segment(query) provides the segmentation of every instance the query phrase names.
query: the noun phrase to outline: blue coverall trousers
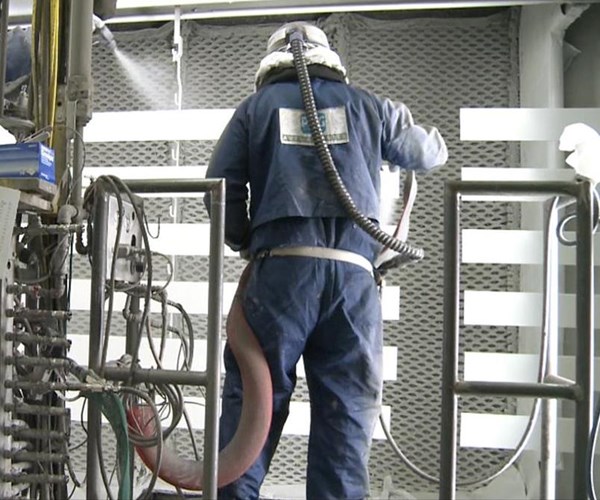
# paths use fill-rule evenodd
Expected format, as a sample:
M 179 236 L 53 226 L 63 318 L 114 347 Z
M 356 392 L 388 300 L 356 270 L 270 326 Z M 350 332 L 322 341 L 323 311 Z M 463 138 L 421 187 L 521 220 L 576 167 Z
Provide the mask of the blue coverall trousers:
M 264 351 L 271 372 L 274 394 L 272 423 L 267 442 L 258 460 L 241 478 L 219 490 L 219 499 L 256 499 L 276 448 L 289 412 L 290 399 L 296 383 L 296 365 L 303 355 L 311 406 L 311 418 L 306 477 L 306 493 L 309 500 L 344 500 L 365 498 L 368 493 L 368 458 L 373 430 L 380 410 L 382 382 L 382 332 L 381 309 L 377 288 L 373 277 L 364 269 L 351 263 L 308 257 L 270 257 L 254 261 L 243 304 L 246 317 Z M 224 447 L 234 435 L 241 411 L 242 387 L 239 371 L 231 351 L 226 345 L 225 354 L 226 371 L 220 427 L 220 448 Z

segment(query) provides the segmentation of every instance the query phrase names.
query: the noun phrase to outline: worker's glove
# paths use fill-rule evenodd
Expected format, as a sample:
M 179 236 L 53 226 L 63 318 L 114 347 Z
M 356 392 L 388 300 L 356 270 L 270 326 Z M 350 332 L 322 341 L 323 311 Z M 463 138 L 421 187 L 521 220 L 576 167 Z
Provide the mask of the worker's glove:
M 239 251 L 239 253 L 240 257 L 244 260 L 249 261 L 251 260 L 251 257 L 250 250 L 247 248 Z

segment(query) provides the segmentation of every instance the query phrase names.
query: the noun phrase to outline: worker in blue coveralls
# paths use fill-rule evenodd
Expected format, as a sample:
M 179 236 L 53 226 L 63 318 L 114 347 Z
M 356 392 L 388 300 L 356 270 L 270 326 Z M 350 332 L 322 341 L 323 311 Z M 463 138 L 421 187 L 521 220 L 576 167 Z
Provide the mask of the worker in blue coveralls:
M 251 271 L 243 299 L 243 311 L 262 348 L 270 369 L 273 385 L 273 417 L 268 440 L 258 459 L 242 477 L 219 490 L 219 499 L 256 499 L 271 462 L 289 411 L 290 399 L 296 383 L 296 365 L 303 356 L 311 407 L 311 417 L 306 476 L 307 499 L 362 499 L 369 495 L 368 460 L 372 436 L 381 405 L 382 381 L 382 321 L 380 299 L 371 266 L 382 247 L 350 219 L 327 181 L 307 127 L 299 85 L 287 37 L 291 29 L 301 29 L 305 36 L 305 55 L 322 127 L 336 166 L 358 210 L 377 223 L 379 218 L 380 171 L 384 160 L 393 168 L 426 172 L 447 162 L 447 148 L 437 128 L 416 125 L 408 108 L 348 84 L 340 57 L 330 48 L 325 32 L 308 23 L 287 23 L 269 38 L 267 52 L 256 73 L 256 91 L 240 104 L 215 147 L 207 172 L 207 178 L 226 178 L 226 244 L 252 259 Z M 221 449 L 231 440 L 237 428 L 242 402 L 242 385 L 235 359 L 226 345 L 220 440 Z

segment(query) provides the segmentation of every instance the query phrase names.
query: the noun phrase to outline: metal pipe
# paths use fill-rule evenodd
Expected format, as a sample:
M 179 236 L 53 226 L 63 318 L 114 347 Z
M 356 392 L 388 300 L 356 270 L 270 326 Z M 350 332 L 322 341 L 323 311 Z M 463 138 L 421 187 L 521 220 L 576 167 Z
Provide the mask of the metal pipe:
M 13 428 L 9 427 L 4 430 L 5 434 L 9 434 L 15 439 L 21 440 L 28 439 L 39 439 L 63 441 L 67 440 L 68 438 L 67 434 L 61 431 L 56 431 L 25 428 Z
M 534 182 L 526 181 L 503 181 L 499 182 L 481 181 L 451 181 L 447 183 L 452 185 L 454 190 L 461 195 L 493 195 L 497 196 L 530 195 L 540 194 L 549 196 L 562 195 L 566 195 L 576 197 L 580 194 L 578 184 L 570 181 L 538 181 Z
M 83 224 L 49 224 L 49 225 L 15 228 L 15 234 L 25 234 L 29 236 L 46 235 L 64 235 L 77 232 L 83 228 Z
M 27 381 L 5 380 L 3 385 L 5 388 L 25 390 L 40 393 L 55 391 L 92 391 L 101 392 L 105 390 L 104 386 L 96 384 L 77 382 L 37 382 Z M 48 412 L 40 411 L 38 414 L 51 414 Z
M 85 150 L 85 145 L 83 141 L 83 125 L 78 121 L 77 121 L 73 146 L 73 155 L 72 159 L 73 169 L 73 174 L 71 190 L 71 197 L 73 204 L 77 211 L 76 216 L 76 221 L 81 221 L 83 218 L 83 195 L 82 191 L 83 187 L 83 173 Z
M 70 4 L 69 37 L 69 60 L 68 99 L 77 103 L 77 118 L 78 124 L 84 125 L 91 117 L 91 108 L 90 104 L 92 77 L 91 67 L 92 55 L 93 11 L 93 0 L 71 0 Z
M 4 406 L 5 411 L 23 415 L 40 415 L 55 416 L 59 417 L 67 415 L 70 412 L 65 408 L 59 407 L 55 407 L 31 405 L 20 403 L 11 403 Z
M 225 181 L 221 180 L 211 191 L 211 213 L 209 263 L 209 286 L 207 332 L 207 375 L 205 417 L 204 469 L 203 473 L 204 487 L 203 493 L 205 498 L 217 498 L 218 446 L 218 429 L 220 378 L 221 336 L 223 288 L 224 237 L 225 215 Z
M 83 220 L 82 175 L 84 153 L 83 134 L 83 127 L 91 119 L 92 107 L 91 101 L 92 89 L 92 72 L 91 68 L 92 56 L 93 10 L 93 0 L 71 0 L 70 4 L 69 61 L 69 69 L 67 81 L 67 97 L 69 101 L 76 103 L 75 118 L 75 132 L 72 155 L 73 175 L 71 190 L 72 202 L 77 210 L 76 221 Z
M 135 353 L 141 331 L 140 326 L 141 317 L 140 302 L 140 297 L 134 294 L 129 296 L 129 305 L 126 316 L 126 329 L 125 352 L 133 357 Z M 132 363 L 134 367 L 134 371 L 132 375 L 131 368 L 125 368 L 121 369 L 125 377 L 122 381 L 130 381 L 137 384 L 136 376 L 139 369 L 135 368 L 137 360 L 132 359 Z M 130 468 L 129 475 L 130 484 L 133 484 L 134 478 L 135 450 L 133 446 L 129 446 L 128 449 Z M 104 366 L 103 376 L 108 379 L 107 371 L 112 368 Z M 157 370 L 147 370 L 151 372 Z
M 545 383 L 549 383 L 556 375 L 558 371 L 559 338 L 558 325 L 558 272 L 559 268 L 558 255 L 558 242 L 555 231 L 558 225 L 558 210 L 555 206 L 555 202 L 547 203 L 544 211 L 546 212 L 544 230 L 544 271 L 543 275 L 545 295 L 545 316 L 543 326 L 546 330 L 542 335 L 546 335 L 547 341 L 546 353 L 542 352 L 541 355 L 546 357 L 545 371 L 542 375 Z M 540 465 L 540 498 L 547 500 L 554 500 L 556 495 L 556 475 L 557 461 L 558 401 L 553 398 L 545 398 L 540 402 L 541 408 Z M 559 201 L 558 197 L 553 199 Z
M 579 498 L 583 499 L 588 497 L 587 487 L 590 473 L 587 455 L 593 417 L 593 406 L 594 392 L 593 381 L 594 331 L 593 238 L 593 186 L 589 181 L 579 183 L 579 193 L 577 205 L 576 294 L 576 315 L 577 337 L 576 364 L 576 381 L 582 390 L 583 396 L 577 403 L 575 411 L 574 462 L 573 469 L 574 483 L 573 498 Z
M 25 473 L 18 473 L 0 474 L 0 481 L 4 483 L 27 484 L 42 484 L 46 483 L 61 484 L 66 484 L 68 480 L 67 476 L 62 475 L 36 474 L 32 474 L 23 472 Z
M 207 384 L 208 377 L 206 372 L 197 372 L 163 369 L 147 369 L 135 368 L 133 372 L 128 368 L 105 366 L 103 375 L 105 379 L 113 381 L 127 381 L 131 375 L 133 383 L 168 384 L 172 384 L 194 386 L 203 386 Z
M 8 51 L 7 44 L 8 22 L 9 16 L 9 8 L 10 0 L 1 0 L 0 30 L 0 108 L 0 117 L 4 116 L 4 94 L 6 74 L 7 55 Z
M 221 333 L 222 315 L 225 207 L 225 179 L 174 179 L 162 180 L 150 179 L 148 180 L 131 180 L 126 182 L 129 188 L 136 193 L 184 193 L 211 192 L 211 214 L 210 237 L 208 313 L 207 324 L 207 354 L 204 457 L 203 464 L 203 496 L 208 499 L 217 498 L 218 446 L 218 426 L 220 379 Z
M 70 347 L 70 343 L 67 339 L 60 337 L 48 337 L 40 335 L 31 334 L 27 333 L 7 332 L 4 337 L 7 340 L 16 341 L 25 344 L 34 344 L 56 346 L 66 347 Z
M 94 231 L 91 250 L 92 262 L 90 312 L 90 327 L 88 368 L 99 374 L 101 366 L 102 346 L 105 329 L 104 307 L 107 259 L 106 250 L 108 244 L 108 214 L 109 210 L 107 194 L 99 184 L 95 197 L 93 212 Z M 86 490 L 88 500 L 100 500 L 102 496 L 100 488 L 100 467 L 98 455 L 98 436 L 101 426 L 101 412 L 99 404 L 91 397 L 88 402 L 88 429 Z
M 456 393 L 461 395 L 470 394 L 506 396 L 533 397 L 558 398 L 573 400 L 578 401 L 584 397 L 580 387 L 576 384 L 562 385 L 564 384 L 536 383 L 489 382 L 480 381 L 456 382 L 454 389 Z
M 442 367 L 441 420 L 440 451 L 440 472 L 439 495 L 440 500 L 451 500 L 455 499 L 457 445 L 458 403 L 455 387 L 458 377 L 459 341 L 459 326 L 460 312 L 459 308 L 460 286 L 460 235 L 459 231 L 460 223 L 460 198 L 455 183 L 449 182 L 445 185 L 444 200 L 444 246 L 445 250 L 444 263 L 444 331 L 442 350 L 443 354 Z
M 138 179 L 125 181 L 126 185 L 134 192 L 139 194 L 150 193 L 154 194 L 163 193 L 167 194 L 172 193 L 186 193 L 211 192 L 213 196 L 220 197 L 221 184 L 225 183 L 223 179 L 208 179 L 186 178 L 178 179 Z
M 50 462 L 66 462 L 69 457 L 67 454 L 56 453 L 42 452 L 16 451 L 18 452 L 11 452 L 5 455 L 11 457 L 15 461 L 23 461 L 27 462 L 31 461 Z
M 26 319 L 36 321 L 41 321 L 50 319 L 67 320 L 71 318 L 72 314 L 70 311 L 50 310 L 20 308 L 18 309 L 7 309 L 5 314 L 9 317 L 13 317 L 16 319 Z

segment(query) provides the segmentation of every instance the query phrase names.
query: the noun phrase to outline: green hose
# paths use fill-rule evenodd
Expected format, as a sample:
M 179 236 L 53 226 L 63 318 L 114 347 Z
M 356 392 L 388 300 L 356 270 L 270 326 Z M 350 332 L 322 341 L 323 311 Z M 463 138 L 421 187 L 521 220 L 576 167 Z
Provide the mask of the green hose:
M 102 413 L 108 420 L 115 434 L 117 443 L 117 458 L 119 469 L 119 483 L 118 500 L 131 500 L 133 497 L 133 487 L 131 479 L 131 464 L 130 459 L 132 451 L 128 437 L 127 423 L 125 411 L 122 401 L 115 393 L 103 392 L 105 393 L 90 393 L 85 395 L 100 405 Z

